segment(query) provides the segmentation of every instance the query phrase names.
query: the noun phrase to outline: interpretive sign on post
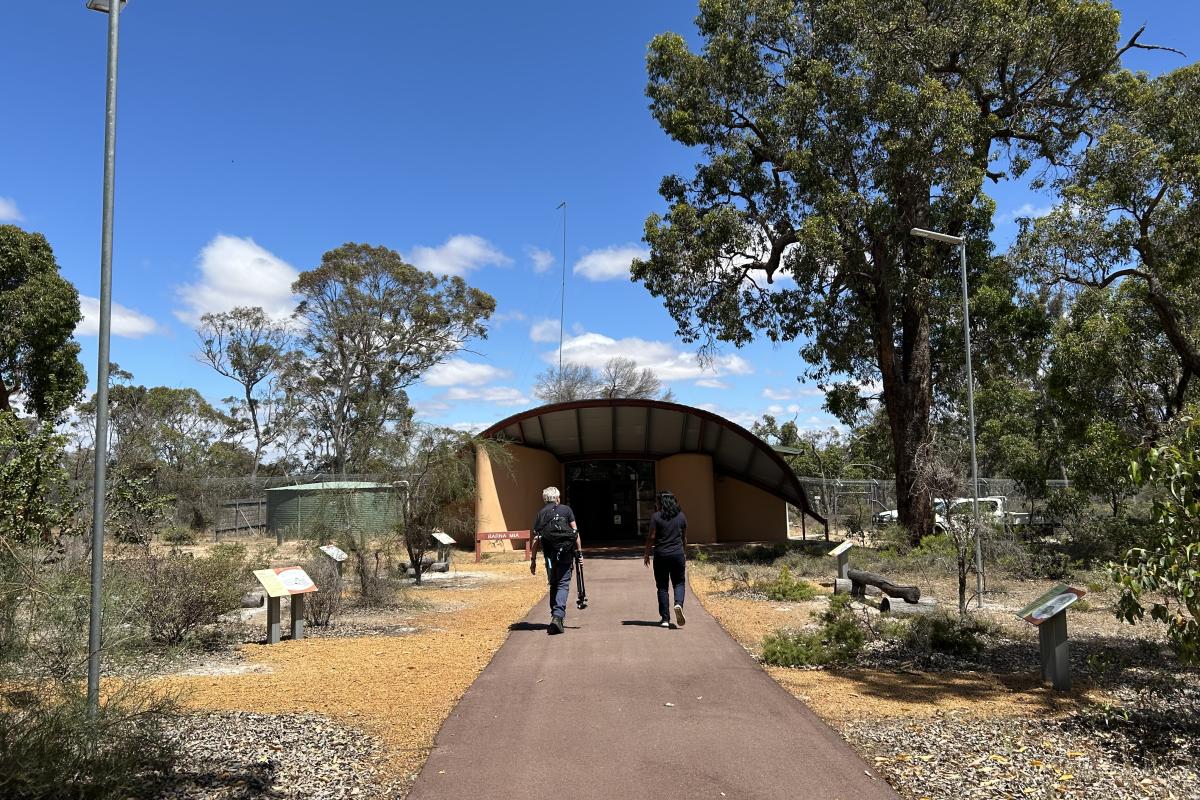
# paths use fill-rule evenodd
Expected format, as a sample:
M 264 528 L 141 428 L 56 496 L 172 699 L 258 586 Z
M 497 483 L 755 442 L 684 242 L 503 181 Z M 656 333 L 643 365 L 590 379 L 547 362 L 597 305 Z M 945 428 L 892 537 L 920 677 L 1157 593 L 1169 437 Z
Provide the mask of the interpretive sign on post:
M 438 544 L 437 551 L 437 561 L 442 562 L 447 562 L 449 558 L 450 547 L 455 544 L 455 540 L 444 532 L 439 530 L 434 530 L 432 536 Z
M 1051 683 L 1056 690 L 1067 691 L 1071 688 L 1066 613 L 1066 609 L 1087 593 L 1083 590 L 1060 583 L 1017 612 L 1017 616 L 1038 628 L 1040 656 L 1043 680 Z
M 827 554 L 837 558 L 838 568 L 837 578 L 848 579 L 848 551 L 854 544 L 847 539 Z
M 263 587 L 267 595 L 267 644 L 279 643 L 281 637 L 280 624 L 280 599 L 285 596 L 291 598 L 292 639 L 302 639 L 304 634 L 304 594 L 319 591 L 313 581 L 300 566 L 290 566 L 254 571 L 254 575 Z
M 525 542 L 524 560 L 529 561 L 531 553 L 531 534 L 530 530 L 518 531 L 477 532 L 475 549 L 476 563 L 481 562 L 481 544 L 485 541 L 501 541 L 508 540 Z
M 348 557 L 347 553 L 335 545 L 325 545 L 318 548 L 324 553 L 336 562 L 340 563 L 346 561 Z

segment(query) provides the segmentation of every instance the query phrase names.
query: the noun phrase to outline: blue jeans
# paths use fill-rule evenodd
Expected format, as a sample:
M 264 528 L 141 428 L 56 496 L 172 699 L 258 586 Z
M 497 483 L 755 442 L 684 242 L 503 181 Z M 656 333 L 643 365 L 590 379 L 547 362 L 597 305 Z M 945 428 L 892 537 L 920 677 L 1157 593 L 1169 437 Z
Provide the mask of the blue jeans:
M 683 606 L 685 590 L 685 556 L 681 553 L 670 555 L 661 555 L 655 554 L 653 561 L 653 569 L 657 590 L 660 619 L 669 621 L 670 615 L 670 608 L 668 588 L 668 581 L 672 584 L 674 591 L 674 603 Z
M 574 557 L 575 549 L 574 544 L 560 546 L 555 549 L 548 549 L 544 551 L 546 571 L 549 587 L 549 600 L 552 616 L 565 619 L 570 586 L 574 568 Z

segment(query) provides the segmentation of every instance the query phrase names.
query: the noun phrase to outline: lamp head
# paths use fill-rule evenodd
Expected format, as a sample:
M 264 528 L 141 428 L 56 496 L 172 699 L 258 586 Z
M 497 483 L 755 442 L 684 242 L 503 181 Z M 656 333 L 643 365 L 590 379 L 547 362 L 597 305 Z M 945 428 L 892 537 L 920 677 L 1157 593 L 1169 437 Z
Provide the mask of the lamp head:
M 86 4 L 86 8 L 104 13 L 110 13 L 112 6 L 112 0 L 87 0 Z M 120 0 L 122 8 L 128 0 Z
M 919 228 L 914 227 L 909 231 L 912 235 L 937 241 L 950 244 L 959 245 L 963 244 L 964 238 Z

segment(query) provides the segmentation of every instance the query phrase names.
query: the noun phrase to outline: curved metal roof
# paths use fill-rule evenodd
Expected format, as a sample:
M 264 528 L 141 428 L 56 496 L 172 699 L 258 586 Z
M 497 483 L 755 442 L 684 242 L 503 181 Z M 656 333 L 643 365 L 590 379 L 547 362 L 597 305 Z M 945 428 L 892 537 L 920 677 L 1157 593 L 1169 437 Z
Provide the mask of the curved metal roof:
M 634 399 L 595 399 L 552 404 L 531 409 L 506 418 L 479 434 L 550 452 L 562 461 L 601 458 L 657 459 L 681 453 L 698 453 L 712 456 L 714 471 L 736 478 L 783 499 L 823 524 L 825 519 L 813 510 L 803 487 L 792 470 L 770 446 L 739 425 L 703 409 L 662 401 Z

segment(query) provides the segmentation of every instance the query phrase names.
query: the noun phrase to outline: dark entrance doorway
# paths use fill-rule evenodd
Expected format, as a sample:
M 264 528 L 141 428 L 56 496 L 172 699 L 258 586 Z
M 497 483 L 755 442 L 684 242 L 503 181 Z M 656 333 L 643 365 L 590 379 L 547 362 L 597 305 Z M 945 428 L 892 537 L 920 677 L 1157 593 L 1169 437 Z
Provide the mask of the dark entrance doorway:
M 633 541 L 642 539 L 648 532 L 650 517 L 654 509 L 654 463 L 650 461 L 598 460 L 566 463 L 566 501 L 575 513 L 579 530 L 585 545 L 595 542 Z

